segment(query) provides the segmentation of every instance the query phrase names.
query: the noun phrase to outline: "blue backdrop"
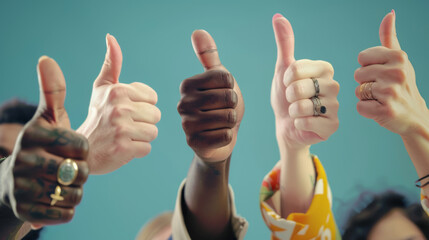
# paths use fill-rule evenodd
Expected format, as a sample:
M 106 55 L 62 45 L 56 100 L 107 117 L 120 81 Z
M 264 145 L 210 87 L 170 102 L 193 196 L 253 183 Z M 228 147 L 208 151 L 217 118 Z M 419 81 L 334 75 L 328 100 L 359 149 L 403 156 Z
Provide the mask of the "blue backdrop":
M 270 102 L 270 90 L 276 56 L 276 49 L 271 23 L 272 15 L 279 12 L 289 19 L 295 31 L 296 42 L 295 57 L 330 61 L 335 69 L 335 78 L 340 84 L 340 128 L 328 141 L 312 147 L 312 152 L 319 155 L 327 171 L 333 192 L 335 213 L 339 218 L 350 203 L 362 190 L 403 189 L 418 201 L 419 193 L 412 183 L 417 177 L 400 138 L 357 113 L 354 90 L 357 85 L 353 78 L 354 70 L 358 67 L 357 56 L 360 51 L 379 44 L 378 29 L 382 18 L 392 9 L 396 10 L 398 36 L 402 47 L 407 53 L 416 70 L 417 80 L 422 96 L 429 100 L 429 80 L 424 72 L 428 68 L 429 44 L 429 2 L 424 0 L 406 1 L 397 0 L 371 1 L 291 1 L 283 0 L 261 1 L 126 1 L 85 1 L 81 0 L 15 1 L 2 0 L 0 4 L 0 102 L 16 96 L 34 103 L 38 103 L 38 89 L 36 67 L 38 56 L 47 55 L 57 60 L 67 80 L 67 94 L 66 105 L 73 127 L 77 128 L 85 120 L 93 81 L 98 74 L 105 55 L 105 34 L 110 33 L 116 37 L 122 48 L 124 59 L 120 81 L 127 83 L 138 81 L 148 84 L 158 92 L 162 121 L 158 124 L 159 136 L 153 143 L 152 151 L 146 158 L 134 160 L 112 174 L 90 177 L 85 187 L 84 197 L 71 224 L 47 227 L 41 239 L 132 239 L 144 223 L 160 212 L 173 208 L 179 183 L 185 177 L 193 155 L 185 140 L 176 106 L 180 97 L 178 87 L 182 80 L 203 70 L 193 52 L 189 37 L 194 29 L 206 29 L 215 39 L 224 65 L 234 74 L 243 93 L 246 110 L 231 164 L 230 181 L 235 191 L 238 212 L 251 223 L 246 239 L 268 239 L 269 233 L 260 216 L 258 197 L 261 180 L 279 158 L 274 132 L 274 120 Z

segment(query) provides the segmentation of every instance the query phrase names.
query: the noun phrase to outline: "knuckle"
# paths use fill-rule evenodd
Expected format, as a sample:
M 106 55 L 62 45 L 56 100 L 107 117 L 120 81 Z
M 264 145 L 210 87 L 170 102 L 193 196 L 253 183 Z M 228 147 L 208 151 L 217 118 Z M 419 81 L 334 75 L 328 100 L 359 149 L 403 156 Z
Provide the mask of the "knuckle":
M 192 135 L 188 135 L 186 136 L 187 144 L 192 148 L 198 147 L 198 135 L 196 134 Z
M 189 90 L 189 85 L 191 84 L 187 83 L 191 80 L 190 79 L 186 79 L 182 81 L 179 87 L 180 94 L 181 92 L 182 94 L 188 92 Z
M 290 69 L 292 76 L 293 79 L 300 79 L 300 75 L 301 69 L 299 62 L 300 63 L 299 61 L 295 61 L 295 63 L 294 61 L 290 67 Z
M 232 130 L 230 129 L 225 129 L 227 130 L 223 131 L 222 136 L 222 140 L 226 143 L 230 143 L 232 141 L 233 133 L 232 135 Z
M 77 150 L 82 156 L 86 157 L 89 151 L 89 143 L 87 138 L 82 135 L 79 134 L 77 138 L 76 139 L 76 146 Z
M 125 125 L 117 124 L 119 125 L 115 126 L 114 132 L 115 136 L 115 138 L 119 139 L 127 135 L 127 127 Z
M 71 198 L 70 200 L 72 205 L 74 206 L 78 205 L 81 201 L 83 196 L 83 191 L 82 187 L 80 187 L 76 189 L 75 190 L 73 194 L 71 194 Z
M 233 88 L 234 83 L 231 75 L 229 72 L 222 70 L 212 70 L 214 75 L 215 80 L 217 81 L 221 81 L 222 85 L 227 87 L 228 88 Z
M 340 84 L 336 81 L 332 79 L 330 82 L 329 87 L 332 93 L 336 95 L 338 95 L 340 88 Z
M 226 89 L 228 90 L 224 90 L 224 101 L 227 107 L 228 106 L 235 106 L 237 102 L 236 98 L 233 97 L 235 97 L 234 93 L 235 93 L 233 89 Z
M 82 184 L 86 182 L 89 176 L 90 172 L 89 166 L 87 162 L 86 161 L 82 161 L 80 164 L 79 168 L 82 180 Z
M 108 94 L 108 98 L 110 101 L 115 100 L 122 97 L 126 96 L 126 89 L 120 85 L 118 84 L 114 84 L 116 85 L 112 85 Z
M 395 88 L 391 86 L 387 87 L 382 90 L 383 95 L 384 95 L 391 98 L 397 98 L 398 96 L 398 94 Z
M 388 70 L 388 74 L 390 78 L 391 79 L 396 82 L 399 83 L 404 83 L 406 79 L 406 73 L 404 69 L 402 68 L 393 68 Z
M 158 134 L 158 128 L 154 125 L 150 125 L 148 132 L 149 138 L 152 141 L 157 138 Z
M 75 213 L 75 209 L 73 208 L 71 209 L 63 209 L 64 213 L 63 217 L 62 219 L 64 223 L 70 222 L 73 218 Z
M 139 150 L 136 154 L 136 157 L 140 158 L 145 156 L 149 154 L 151 151 L 151 144 L 149 143 L 145 143 Z
M 330 63 L 326 61 L 318 60 L 317 63 L 319 64 L 323 67 L 325 74 L 326 72 L 329 76 L 333 76 L 334 74 L 334 69 L 331 63 Z
M 237 122 L 237 114 L 235 110 L 229 110 L 227 113 L 227 122 L 233 125 L 235 125 Z
M 404 63 L 408 60 L 408 56 L 407 53 L 402 50 L 392 50 L 392 56 L 393 60 L 398 62 L 400 63 Z
M 193 124 L 194 126 L 193 122 L 189 121 L 189 119 L 185 117 L 183 118 L 182 119 L 182 127 L 185 132 L 185 134 L 186 134 L 191 131 Z
M 155 123 L 158 123 L 161 119 L 162 114 L 159 108 L 155 106 L 154 107 L 154 117 Z

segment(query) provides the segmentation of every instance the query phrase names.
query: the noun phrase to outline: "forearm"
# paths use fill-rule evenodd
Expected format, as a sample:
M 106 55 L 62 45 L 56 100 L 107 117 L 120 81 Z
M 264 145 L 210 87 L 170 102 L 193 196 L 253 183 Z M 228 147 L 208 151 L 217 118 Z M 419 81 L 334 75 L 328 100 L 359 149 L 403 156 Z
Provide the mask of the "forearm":
M 195 155 L 188 174 L 184 191 L 184 196 L 183 209 L 185 222 L 189 233 L 192 239 L 235 239 L 230 222 L 231 213 L 231 209 L 229 197 L 228 181 L 230 157 L 221 162 L 215 163 L 207 163 L 203 161 Z
M 413 134 L 405 136 L 402 136 L 402 139 L 409 155 L 416 169 L 417 174 L 419 178 L 423 177 L 429 174 L 429 123 L 425 123 L 420 126 L 417 126 L 418 130 Z M 429 196 L 429 185 L 423 188 L 424 195 Z M 423 184 L 429 181 L 429 178 L 427 178 L 422 181 L 422 185 Z
M 302 148 L 289 148 L 282 139 L 278 138 L 281 162 L 280 189 L 281 199 L 280 212 L 282 218 L 287 218 L 290 213 L 305 213 L 311 204 L 313 197 L 316 174 L 313 161 L 309 152 L 310 145 Z

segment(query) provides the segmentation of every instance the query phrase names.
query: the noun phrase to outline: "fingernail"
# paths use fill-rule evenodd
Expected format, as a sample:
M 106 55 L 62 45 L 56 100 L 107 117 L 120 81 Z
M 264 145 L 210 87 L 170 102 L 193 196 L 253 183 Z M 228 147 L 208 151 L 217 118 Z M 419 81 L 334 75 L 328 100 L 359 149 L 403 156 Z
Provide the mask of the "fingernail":
M 273 16 L 272 21 L 273 21 L 278 18 L 280 18 L 284 16 L 279 13 L 277 13 Z
M 393 14 L 395 18 L 396 16 L 396 14 L 394 9 L 392 9 L 391 11 Z

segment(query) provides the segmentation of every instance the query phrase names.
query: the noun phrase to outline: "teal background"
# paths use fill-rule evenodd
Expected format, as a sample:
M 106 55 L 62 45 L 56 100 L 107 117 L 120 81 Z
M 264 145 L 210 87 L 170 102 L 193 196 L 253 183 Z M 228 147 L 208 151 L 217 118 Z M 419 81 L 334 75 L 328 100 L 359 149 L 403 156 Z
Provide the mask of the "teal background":
M 340 128 L 329 140 L 312 147 L 312 152 L 319 155 L 328 174 L 334 197 L 334 210 L 340 223 L 345 211 L 361 191 L 391 188 L 407 191 L 415 200 L 419 200 L 419 191 L 412 185 L 417 176 L 399 136 L 380 127 L 373 121 L 361 117 L 356 110 L 354 71 L 358 67 L 357 56 L 360 51 L 379 44 L 378 29 L 382 18 L 392 9 L 396 9 L 398 37 L 402 47 L 407 53 L 416 70 L 417 80 L 422 96 L 429 100 L 429 80 L 427 76 L 429 49 L 429 2 L 421 0 L 399 1 L 288 1 L 284 0 L 260 1 L 110 1 L 59 1 L 0 1 L 0 102 L 16 97 L 38 103 L 38 89 L 36 67 L 38 57 L 42 55 L 53 57 L 61 66 L 67 81 L 67 94 L 66 105 L 73 127 L 77 128 L 85 120 L 93 81 L 98 74 L 105 55 L 105 36 L 108 32 L 116 37 L 123 51 L 124 59 L 120 81 L 126 83 L 140 81 L 149 85 L 157 91 L 159 98 L 158 106 L 162 112 L 162 119 L 158 125 L 159 135 L 152 145 L 152 152 L 144 159 L 136 159 L 120 169 L 108 175 L 90 177 L 84 188 L 85 194 L 72 222 L 65 225 L 46 227 L 42 239 L 133 239 L 145 222 L 162 211 L 173 209 L 178 186 L 187 173 L 193 154 L 187 145 L 176 106 L 180 97 L 178 89 L 182 80 L 203 71 L 191 48 L 190 35 L 194 29 L 206 29 L 215 39 L 224 65 L 234 74 L 243 93 L 246 109 L 230 169 L 230 182 L 235 191 L 237 210 L 251 223 L 246 239 L 269 239 L 269 233 L 260 216 L 258 197 L 261 180 L 279 158 L 274 132 L 274 119 L 269 99 L 276 54 L 276 48 L 271 25 L 271 17 L 278 12 L 289 19 L 294 29 L 296 40 L 295 57 L 330 61 L 335 69 L 335 78 L 342 86 L 338 97 L 340 104 Z

